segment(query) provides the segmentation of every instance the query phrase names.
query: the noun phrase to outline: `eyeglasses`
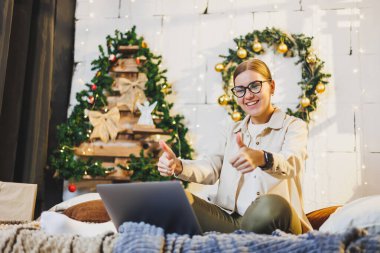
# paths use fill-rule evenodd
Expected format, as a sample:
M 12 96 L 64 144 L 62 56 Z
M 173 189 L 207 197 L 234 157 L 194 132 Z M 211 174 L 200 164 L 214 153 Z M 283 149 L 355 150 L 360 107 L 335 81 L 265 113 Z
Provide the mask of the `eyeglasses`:
M 244 97 L 247 89 L 252 93 L 256 94 L 260 93 L 262 87 L 262 83 L 271 81 L 270 79 L 268 80 L 263 80 L 261 81 L 257 80 L 250 83 L 249 83 L 247 87 L 241 86 L 236 86 L 233 88 L 231 90 L 234 95 L 239 98 Z

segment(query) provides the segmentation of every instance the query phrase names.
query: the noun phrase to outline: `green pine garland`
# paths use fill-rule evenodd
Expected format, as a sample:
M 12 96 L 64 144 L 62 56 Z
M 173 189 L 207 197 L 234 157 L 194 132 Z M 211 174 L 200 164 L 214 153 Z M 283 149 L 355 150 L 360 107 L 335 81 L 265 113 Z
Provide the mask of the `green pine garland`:
M 105 176 L 107 172 L 114 168 L 105 169 L 94 158 L 80 159 L 74 155 L 75 147 L 80 145 L 81 143 L 89 141 L 90 134 L 93 128 L 85 114 L 85 110 L 102 110 L 107 106 L 106 94 L 112 95 L 116 93 L 110 88 L 114 81 L 112 77 L 108 74 L 111 66 L 109 56 L 114 55 L 119 58 L 123 56 L 118 50 L 119 45 L 137 45 L 139 48 L 135 57 L 146 57 L 146 62 L 139 69 L 139 71 L 145 73 L 148 79 L 145 85 L 145 96 L 152 101 L 157 101 L 156 109 L 152 112 L 153 116 L 160 119 L 160 123 L 155 123 L 157 127 L 162 129 L 166 132 L 170 133 L 170 137 L 168 141 L 175 153 L 182 158 L 187 159 L 191 159 L 193 150 L 185 138 L 188 131 L 183 122 L 185 118 L 181 115 L 170 116 L 170 110 L 173 106 L 173 103 L 169 103 L 165 100 L 165 96 L 171 93 L 171 87 L 164 74 L 168 71 L 159 69 L 163 57 L 154 55 L 147 46 L 142 37 L 138 37 L 135 31 L 135 26 L 129 31 L 123 34 L 116 29 L 115 36 L 106 36 L 107 48 L 106 53 L 101 45 L 99 46 L 100 56 L 92 62 L 92 69 L 97 71 L 90 84 L 86 84 L 87 89 L 81 91 L 76 94 L 77 103 L 66 123 L 61 124 L 57 127 L 58 131 L 58 138 L 59 146 L 53 153 L 50 158 L 50 168 L 56 171 L 55 176 L 65 179 L 78 181 L 82 179 L 83 175 L 96 176 Z M 166 180 L 170 179 L 160 176 L 156 166 L 156 160 L 152 154 L 146 154 L 142 148 L 140 153 L 140 157 L 130 156 L 130 163 L 127 167 L 119 166 L 125 169 L 135 171 L 131 177 L 131 181 L 151 181 Z
M 256 30 L 243 36 L 234 39 L 238 49 L 230 49 L 228 56 L 220 55 L 225 60 L 215 66 L 216 70 L 222 74 L 223 86 L 225 94 L 219 98 L 219 104 L 225 105 L 231 117 L 233 113 L 239 112 L 242 117 L 246 114 L 238 105 L 230 90 L 233 86 L 232 80 L 233 74 L 238 64 L 248 59 L 265 53 L 264 47 L 259 50 L 254 51 L 253 48 L 254 43 L 265 43 L 268 49 L 271 48 L 278 54 L 278 47 L 281 42 L 285 43 L 288 49 L 286 52 L 280 53 L 285 57 L 294 57 L 298 55 L 299 59 L 295 64 L 301 64 L 302 71 L 301 80 L 298 84 L 301 87 L 302 93 L 299 98 L 310 102 L 308 106 L 305 102 L 303 107 L 301 103 L 297 105 L 296 110 L 287 109 L 288 114 L 302 119 L 308 123 L 310 120 L 310 113 L 316 110 L 318 98 L 317 93 L 317 87 L 324 88 L 324 85 L 328 84 L 328 79 L 331 75 L 322 71 L 324 62 L 315 55 L 311 47 L 313 38 L 305 36 L 304 34 L 287 34 L 275 28 L 267 28 L 262 31 Z M 239 50 L 246 50 L 246 57 L 238 57 L 238 51 Z M 320 90 L 318 92 L 324 92 Z

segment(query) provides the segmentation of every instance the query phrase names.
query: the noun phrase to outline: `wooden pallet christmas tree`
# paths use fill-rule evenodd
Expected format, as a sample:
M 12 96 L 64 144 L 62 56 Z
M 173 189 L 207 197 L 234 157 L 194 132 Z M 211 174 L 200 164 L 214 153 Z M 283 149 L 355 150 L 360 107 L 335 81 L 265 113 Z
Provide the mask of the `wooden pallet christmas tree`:
M 158 140 L 166 140 L 178 156 L 190 160 L 192 149 L 185 138 L 188 131 L 183 122 L 184 116 L 169 114 L 173 104 L 167 102 L 166 96 L 171 93 L 171 87 L 165 76 L 166 70 L 160 70 L 161 56 L 153 55 L 142 37 L 138 37 L 134 27 L 129 31 L 123 34 L 115 30 L 115 36 L 107 36 L 107 52 L 99 45 L 100 57 L 92 62 L 92 69 L 97 72 L 85 89 L 76 94 L 77 103 L 66 123 L 58 126 L 58 137 L 59 145 L 50 158 L 50 167 L 56 171 L 55 176 L 71 181 L 87 179 L 102 179 L 144 181 L 167 180 L 171 178 L 161 177 L 156 168 L 156 163 L 159 155 Z
M 141 73 L 137 67 L 144 64 L 145 60 L 144 57 L 135 58 L 135 55 L 138 50 L 138 46 L 119 46 L 118 51 L 122 58 L 115 59 L 111 57 L 111 66 L 109 74 L 115 80 L 112 86 L 112 90 L 118 93 L 115 96 L 107 95 L 107 106 L 104 111 L 104 113 L 96 111 L 88 111 L 88 117 L 94 128 L 90 137 L 90 142 L 85 142 L 75 149 L 75 154 L 79 157 L 84 158 L 91 157 L 100 162 L 104 168 L 114 167 L 113 171 L 108 171 L 105 179 L 120 180 L 129 180 L 133 171 L 127 170 L 131 154 L 139 158 L 141 149 L 157 157 L 159 150 L 158 140 L 166 140 L 165 135 L 170 135 L 170 133 L 165 133 L 163 129 L 157 128 L 153 123 L 149 124 L 141 123 L 141 111 L 145 107 L 140 104 L 150 105 L 144 93 L 145 85 L 148 80 L 145 73 Z M 93 177 L 86 175 L 84 179 L 93 179 Z M 113 124 L 113 128 L 106 125 Z M 150 113 L 146 116 L 150 117 Z M 138 112 L 138 107 L 141 108 Z

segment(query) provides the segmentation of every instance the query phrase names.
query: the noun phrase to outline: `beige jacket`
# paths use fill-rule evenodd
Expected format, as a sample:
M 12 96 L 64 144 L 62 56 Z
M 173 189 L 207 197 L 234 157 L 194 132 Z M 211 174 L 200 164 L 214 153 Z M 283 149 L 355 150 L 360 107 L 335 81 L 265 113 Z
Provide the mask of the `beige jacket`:
M 238 212 L 236 203 L 239 199 L 250 200 L 246 207 L 260 195 L 265 194 L 276 194 L 285 198 L 293 207 L 296 211 L 304 226 L 311 230 L 313 230 L 303 210 L 303 206 L 301 186 L 301 181 L 304 168 L 304 162 L 307 157 L 307 136 L 308 132 L 306 123 L 295 117 L 288 115 L 276 108 L 270 120 L 267 124 L 267 128 L 257 135 L 256 139 L 252 138 L 248 130 L 249 115 L 242 121 L 234 124 L 228 128 L 224 137 L 225 148 L 218 153 L 208 156 L 201 160 L 181 160 L 183 165 L 183 171 L 177 177 L 186 181 L 194 182 L 204 184 L 214 184 L 219 180 L 218 190 L 214 203 L 229 213 Z M 242 132 L 244 143 L 249 147 L 255 149 L 264 150 L 272 153 L 274 158 L 274 164 L 271 169 L 264 171 L 258 167 L 253 171 L 244 175 L 237 171 L 229 162 L 230 158 L 237 154 L 239 149 L 236 140 L 236 133 Z M 244 196 L 239 196 L 240 192 Z

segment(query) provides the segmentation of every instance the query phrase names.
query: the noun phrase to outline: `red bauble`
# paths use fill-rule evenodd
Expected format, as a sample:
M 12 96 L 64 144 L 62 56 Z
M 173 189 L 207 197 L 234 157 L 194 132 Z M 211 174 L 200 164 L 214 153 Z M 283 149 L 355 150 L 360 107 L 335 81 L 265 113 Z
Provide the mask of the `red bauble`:
M 140 61 L 141 63 L 140 58 L 136 58 L 136 62 L 139 66 L 140 65 Z
M 88 98 L 88 102 L 91 104 L 95 103 L 94 102 L 94 97 L 93 96 L 89 96 Z
M 69 184 L 68 186 L 68 190 L 71 192 L 75 192 L 77 189 L 75 184 Z
M 113 54 L 112 53 L 109 57 L 109 61 L 114 62 L 117 60 L 116 56 Z
M 91 86 L 91 90 L 94 91 L 98 88 L 97 87 L 96 84 L 92 84 Z

